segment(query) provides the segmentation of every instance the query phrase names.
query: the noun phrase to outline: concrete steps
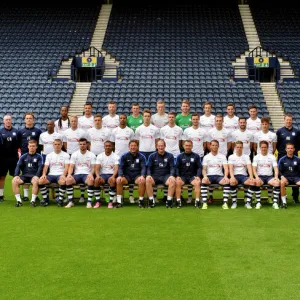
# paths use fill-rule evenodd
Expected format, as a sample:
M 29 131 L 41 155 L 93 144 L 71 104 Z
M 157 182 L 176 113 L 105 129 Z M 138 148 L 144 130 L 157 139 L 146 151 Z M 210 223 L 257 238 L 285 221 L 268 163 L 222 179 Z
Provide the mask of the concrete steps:
M 77 81 L 75 90 L 74 92 L 69 110 L 69 115 L 74 115 L 81 116 L 83 113 L 84 103 L 85 105 L 88 96 L 91 85 L 91 83 L 89 82 L 78 82 Z

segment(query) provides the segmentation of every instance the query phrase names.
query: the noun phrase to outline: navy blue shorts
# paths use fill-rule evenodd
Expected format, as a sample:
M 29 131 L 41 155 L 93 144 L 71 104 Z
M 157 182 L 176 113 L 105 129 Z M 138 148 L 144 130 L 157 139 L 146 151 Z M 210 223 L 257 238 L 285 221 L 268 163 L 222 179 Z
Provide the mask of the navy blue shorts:
M 125 177 L 128 182 L 128 184 L 135 184 L 136 179 L 141 176 L 138 176 L 134 177 L 134 178 L 128 175 L 123 176 Z
M 259 176 L 259 177 L 263 182 L 263 184 L 269 184 L 267 183 L 275 177 L 272 176 Z
M 23 182 L 24 183 L 30 184 L 33 177 L 37 175 L 27 176 L 21 176 L 23 175 L 19 176 L 20 178 Z
M 108 179 L 114 174 L 102 174 L 100 175 L 102 179 L 103 178 L 105 183 L 108 183 Z
M 248 180 L 248 177 L 244 175 L 235 175 L 236 181 L 237 179 L 238 184 L 244 184 L 245 181 Z
M 88 176 L 88 174 L 76 174 L 78 175 L 73 175 L 73 177 L 75 180 L 76 184 L 80 184 L 81 183 L 85 184 L 86 179 Z
M 185 184 L 191 184 L 191 183 L 195 178 L 195 176 L 190 177 L 180 176 L 182 180 L 184 183 Z
M 58 183 L 59 179 L 61 175 L 47 175 L 47 180 L 51 183 Z
M 289 186 L 291 184 L 297 185 L 295 184 L 298 182 L 300 182 L 300 177 L 285 177 L 288 181 Z
M 152 176 L 153 180 L 154 180 L 155 184 L 163 184 L 165 185 L 170 176 L 171 175 L 167 175 L 163 176 L 157 177 Z
M 206 176 L 208 177 L 211 184 L 219 184 L 220 182 L 224 177 L 225 176 L 215 175 L 210 175 Z

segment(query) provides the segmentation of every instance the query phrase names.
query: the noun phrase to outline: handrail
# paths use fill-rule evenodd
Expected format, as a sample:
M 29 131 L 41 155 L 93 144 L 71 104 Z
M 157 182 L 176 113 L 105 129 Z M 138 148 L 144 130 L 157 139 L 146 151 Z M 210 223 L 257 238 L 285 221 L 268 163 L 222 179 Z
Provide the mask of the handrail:
M 270 57 L 269 56 L 273 57 L 276 55 L 272 54 L 269 54 L 269 52 L 265 50 L 260 46 L 257 46 L 257 47 L 250 51 L 248 57 L 260 57 L 262 56 L 262 52 L 265 52 L 266 53 L 266 57 Z M 255 56 L 254 54 L 255 52 Z
M 77 56 L 81 56 L 85 57 L 86 56 L 86 52 L 88 52 L 89 56 L 88 54 L 88 57 L 92 56 L 95 57 L 95 56 L 100 57 L 98 56 L 103 57 L 101 50 L 98 50 L 96 47 L 92 46 L 87 50 L 85 50 L 80 54 L 75 55 Z

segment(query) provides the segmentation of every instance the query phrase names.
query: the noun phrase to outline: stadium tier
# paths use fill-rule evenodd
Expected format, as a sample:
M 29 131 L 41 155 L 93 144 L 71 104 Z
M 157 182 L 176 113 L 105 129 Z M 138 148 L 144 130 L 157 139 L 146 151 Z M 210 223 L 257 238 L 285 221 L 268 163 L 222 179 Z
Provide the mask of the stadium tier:
M 0 80 L 1 86 L 0 97 L 2 104 L 0 110 L 0 116 L 10 112 L 13 116 L 16 127 L 23 123 L 24 111 L 33 111 L 36 116 L 36 125 L 45 128 L 46 119 L 57 119 L 59 115 L 59 107 L 63 104 L 69 104 L 75 88 L 75 82 L 63 82 L 50 84 L 48 81 L 49 73 L 58 71 L 61 61 L 69 58 L 89 47 L 91 38 L 99 12 L 99 7 L 67 8 L 62 7 L 34 8 L 23 8 L 1 7 L 0 30 L 1 43 L 0 50 L 1 61 Z

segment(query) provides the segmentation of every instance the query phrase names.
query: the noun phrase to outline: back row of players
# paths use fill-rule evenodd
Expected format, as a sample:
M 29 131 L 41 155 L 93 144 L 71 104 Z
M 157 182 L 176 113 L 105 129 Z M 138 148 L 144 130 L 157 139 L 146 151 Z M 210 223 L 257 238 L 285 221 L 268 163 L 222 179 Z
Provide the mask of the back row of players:
M 181 105 L 182 112 L 177 115 L 173 112 L 165 113 L 165 106 L 162 100 L 157 101 L 157 113 L 152 115 L 150 110 L 145 109 L 141 116 L 138 104 L 132 104 L 132 114 L 127 118 L 126 114 L 116 115 L 116 104 L 113 100 L 108 103 L 109 114 L 103 118 L 99 115 L 92 115 L 92 105 L 87 103 L 84 107 L 84 115 L 78 118 L 74 116 L 68 117 L 68 107 L 61 107 L 61 118 L 56 121 L 47 121 L 47 131 L 43 133 L 34 126 L 34 117 L 32 113 L 25 114 L 25 127 L 18 130 L 13 129 L 11 117 L 7 115 L 4 119 L 4 126 L 1 130 L 2 145 L 1 149 L 2 153 L 0 192 L 0 197 L 3 197 L 3 182 L 8 170 L 13 175 L 17 176 L 15 167 L 17 159 L 17 149 L 21 148 L 21 154 L 28 152 L 28 141 L 32 139 L 40 142 L 36 152 L 42 151 L 44 156 L 53 152 L 53 140 L 63 140 L 63 149 L 70 155 L 80 151 L 78 139 L 87 139 L 87 148 L 96 156 L 104 152 L 104 145 L 105 141 L 111 141 L 115 154 L 119 157 L 128 151 L 128 142 L 134 139 L 139 140 L 139 150 L 147 162 L 151 154 L 156 151 L 156 143 L 160 137 L 165 142 L 165 151 L 172 154 L 175 159 L 183 148 L 182 141 L 192 141 L 192 152 L 198 155 L 201 161 L 205 153 L 212 152 L 212 141 L 216 141 L 218 145 L 218 154 L 224 155 L 226 160 L 232 152 L 238 141 L 243 143 L 242 154 L 252 158 L 254 153 L 260 154 L 260 141 L 266 141 L 270 159 L 277 161 L 273 155 L 277 147 L 279 159 L 286 154 L 286 144 L 291 142 L 294 146 L 294 153 L 297 154 L 299 147 L 299 132 L 292 125 L 292 115 L 286 115 L 284 119 L 286 125 L 275 133 L 269 130 L 270 124 L 268 118 L 258 119 L 257 114 L 257 108 L 253 105 L 249 107 L 250 119 L 234 116 L 234 104 L 227 104 L 227 114 L 224 118 L 221 114 L 211 115 L 212 103 L 208 102 L 204 103 L 204 115 L 200 117 L 198 113 L 190 114 L 190 102 L 185 98 Z M 299 200 L 296 189 L 293 196 L 295 201 Z M 18 184 L 24 183 L 18 179 Z

